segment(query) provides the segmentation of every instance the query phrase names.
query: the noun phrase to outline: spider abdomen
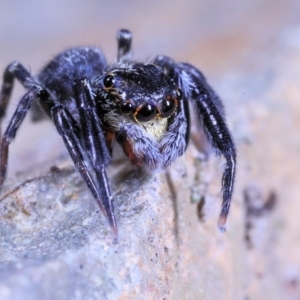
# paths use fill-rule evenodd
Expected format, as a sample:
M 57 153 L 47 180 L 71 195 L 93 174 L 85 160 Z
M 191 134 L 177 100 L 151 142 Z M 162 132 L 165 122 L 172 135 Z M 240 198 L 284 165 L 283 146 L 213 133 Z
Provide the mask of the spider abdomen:
M 73 96 L 73 85 L 75 81 L 85 78 L 90 79 L 95 76 L 101 74 L 107 63 L 104 55 L 101 50 L 95 47 L 76 47 L 63 52 L 57 56 L 48 64 L 44 68 L 40 73 L 38 77 L 39 81 L 50 90 L 54 92 L 59 101 L 63 102 Z

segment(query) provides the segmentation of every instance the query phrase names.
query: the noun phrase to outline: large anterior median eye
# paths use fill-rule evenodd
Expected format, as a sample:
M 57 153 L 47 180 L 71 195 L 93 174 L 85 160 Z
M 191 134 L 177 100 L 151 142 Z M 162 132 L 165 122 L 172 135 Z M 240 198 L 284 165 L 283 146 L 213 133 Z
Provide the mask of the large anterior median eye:
M 161 116 L 166 118 L 170 116 L 174 113 L 177 104 L 175 99 L 170 98 L 168 99 L 169 98 L 165 99 L 161 102 Z
M 136 120 L 139 122 L 145 122 L 149 121 L 155 117 L 157 113 L 157 109 L 155 105 L 150 103 L 145 103 L 143 104 L 137 108 L 135 115 Z

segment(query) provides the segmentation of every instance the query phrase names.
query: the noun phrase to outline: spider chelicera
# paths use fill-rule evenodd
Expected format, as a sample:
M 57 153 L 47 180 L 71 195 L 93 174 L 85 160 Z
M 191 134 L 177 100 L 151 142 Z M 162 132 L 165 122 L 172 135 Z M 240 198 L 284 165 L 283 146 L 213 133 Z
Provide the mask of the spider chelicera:
M 229 210 L 234 184 L 236 165 L 236 152 L 234 142 L 226 124 L 222 102 L 198 69 L 188 63 L 175 63 L 170 57 L 158 56 L 150 63 L 131 61 L 131 46 L 132 34 L 127 30 L 118 30 L 118 57 L 116 63 L 108 64 L 101 50 L 95 47 L 78 47 L 64 51 L 47 64 L 37 77 L 33 77 L 18 61 L 14 62 L 5 69 L 0 97 L 0 120 L 4 117 L 13 87 L 14 77 L 28 90 L 21 99 L 1 139 L 0 158 L 0 190 L 6 177 L 9 146 L 30 107 L 33 113 L 33 118 L 39 119 L 38 106 L 50 117 L 62 138 L 74 164 L 115 232 L 117 227 L 114 215 L 112 195 L 105 168 L 110 164 L 112 157 L 112 143 L 115 139 L 122 147 L 125 153 L 134 165 L 144 165 L 152 170 L 167 167 L 185 152 L 188 144 L 190 127 L 189 102 L 192 106 L 201 127 L 218 153 L 224 156 L 226 162 L 222 180 L 222 207 L 218 225 L 223 231 Z

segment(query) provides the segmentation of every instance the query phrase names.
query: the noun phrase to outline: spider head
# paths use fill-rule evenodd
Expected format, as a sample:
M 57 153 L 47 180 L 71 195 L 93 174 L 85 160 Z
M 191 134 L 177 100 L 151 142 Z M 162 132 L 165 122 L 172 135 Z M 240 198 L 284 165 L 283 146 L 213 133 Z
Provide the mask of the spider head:
M 113 66 L 101 77 L 102 85 L 102 93 L 107 102 L 111 103 L 111 107 L 114 112 L 114 117 L 120 120 L 126 120 L 126 122 L 132 122 L 142 127 L 148 132 L 160 139 L 167 127 L 168 119 L 176 114 L 177 108 L 182 96 L 181 90 L 177 88 L 173 80 L 165 75 L 162 68 L 152 64 L 136 63 L 119 63 Z

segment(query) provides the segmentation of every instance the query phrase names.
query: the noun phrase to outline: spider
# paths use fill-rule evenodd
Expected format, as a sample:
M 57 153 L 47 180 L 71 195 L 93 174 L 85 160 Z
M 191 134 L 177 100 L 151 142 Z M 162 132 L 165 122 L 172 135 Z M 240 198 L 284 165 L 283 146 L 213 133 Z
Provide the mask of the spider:
M 0 99 L 0 121 L 4 117 L 13 87 L 13 82 L 15 78 L 26 88 L 26 92 L 17 105 L 16 109 L 1 139 L 0 154 L 0 190 L 3 185 L 6 176 L 9 147 L 30 108 L 34 119 L 39 120 L 38 106 L 50 117 L 63 140 L 75 167 L 82 177 L 113 230 L 117 233 L 117 226 L 114 214 L 112 194 L 106 170 L 112 159 L 112 144 L 115 139 L 121 146 L 132 164 L 145 166 L 150 170 L 166 168 L 185 152 L 189 141 L 190 123 L 190 103 L 199 121 L 199 130 L 203 129 L 215 150 L 224 157 L 226 162 L 222 179 L 222 206 L 218 224 L 220 230 L 225 230 L 225 225 L 230 206 L 235 178 L 236 162 L 235 144 L 226 124 L 222 102 L 210 86 L 201 72 L 189 63 L 175 63 L 170 57 L 158 55 L 151 63 L 131 61 L 131 47 L 132 35 L 130 31 L 123 29 L 117 32 L 118 49 L 117 62 L 108 65 L 101 50 L 95 47 L 78 47 L 67 50 L 59 54 L 43 68 L 37 77 L 32 76 L 24 66 L 16 61 L 7 66 L 4 73 Z

